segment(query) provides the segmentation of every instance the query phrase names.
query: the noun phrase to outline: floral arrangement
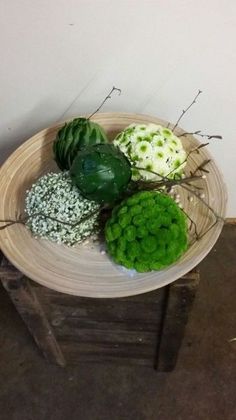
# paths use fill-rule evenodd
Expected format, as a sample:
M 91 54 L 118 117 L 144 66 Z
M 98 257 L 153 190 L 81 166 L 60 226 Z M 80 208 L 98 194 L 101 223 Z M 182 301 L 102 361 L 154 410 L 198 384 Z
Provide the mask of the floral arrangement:
M 198 131 L 176 135 L 175 131 L 182 117 L 195 102 L 201 91 L 195 97 L 191 104 L 182 113 L 173 128 L 152 124 L 130 124 L 109 143 L 106 134 L 100 125 L 91 120 L 92 116 L 100 110 L 102 106 L 115 90 L 121 93 L 120 89 L 113 88 L 98 109 L 87 118 L 79 117 L 65 124 L 58 132 L 53 144 L 54 157 L 60 171 L 59 173 L 49 173 L 38 179 L 26 193 L 25 206 L 25 214 L 16 220 L 5 220 L 6 224 L 0 230 L 17 223 L 25 224 L 36 238 L 42 238 L 70 246 L 83 242 L 87 238 L 102 238 L 106 245 L 106 252 L 115 263 L 138 272 L 145 272 L 162 269 L 176 262 L 190 245 L 189 231 L 194 230 L 194 240 L 198 240 L 221 219 L 204 199 L 204 195 L 193 182 L 206 177 L 208 160 L 203 162 L 187 176 L 184 171 L 189 156 L 208 144 L 204 143 L 187 153 L 180 138 L 188 134 L 195 134 L 209 139 L 222 137 L 217 135 L 206 135 Z M 173 189 L 177 184 L 188 192 L 190 202 L 193 196 L 202 202 L 210 211 L 215 219 L 211 226 L 200 235 L 193 219 L 183 209 L 178 196 L 173 194 Z

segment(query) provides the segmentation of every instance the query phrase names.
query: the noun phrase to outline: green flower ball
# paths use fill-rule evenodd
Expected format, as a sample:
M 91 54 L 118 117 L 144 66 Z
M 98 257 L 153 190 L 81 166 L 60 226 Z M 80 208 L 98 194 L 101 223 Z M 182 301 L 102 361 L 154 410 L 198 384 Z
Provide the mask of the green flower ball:
M 112 216 L 107 222 L 105 228 L 105 236 L 107 247 L 107 251 L 116 263 L 124 266 L 129 269 L 135 269 L 139 272 L 146 272 L 154 270 L 160 270 L 170 265 L 179 259 L 182 254 L 186 251 L 188 242 L 187 233 L 187 222 L 186 217 L 179 207 L 171 197 L 165 194 L 157 192 L 142 191 L 125 200 L 118 206 L 113 209 Z

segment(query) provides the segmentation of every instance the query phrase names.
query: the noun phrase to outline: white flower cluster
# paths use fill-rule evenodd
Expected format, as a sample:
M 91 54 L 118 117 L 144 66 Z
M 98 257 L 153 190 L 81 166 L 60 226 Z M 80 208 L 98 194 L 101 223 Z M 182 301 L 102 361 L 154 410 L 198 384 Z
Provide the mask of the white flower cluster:
M 59 243 L 64 243 L 68 245 L 72 245 L 82 241 L 96 232 L 98 225 L 99 206 L 98 204 L 83 197 L 78 190 L 72 183 L 71 179 L 68 172 L 63 172 L 59 173 L 49 173 L 38 179 L 38 180 L 27 193 L 25 202 L 26 206 L 25 210 L 28 216 L 32 216 L 28 220 L 26 225 L 36 237 L 46 238 Z M 76 226 L 69 226 L 77 224 Z M 47 218 L 48 215 L 51 219 Z M 33 215 L 41 213 L 35 216 Z
M 152 171 L 162 176 L 168 176 L 169 178 L 173 178 L 177 175 L 181 176 L 186 162 L 186 154 L 181 141 L 171 130 L 155 124 L 132 124 L 119 134 L 114 141 L 114 144 L 119 147 L 121 151 L 125 154 L 130 161 L 132 165 L 138 168 L 132 170 L 132 179 L 137 180 L 141 178 L 145 180 L 157 180 L 161 178 L 148 171 Z M 149 169 L 146 171 L 142 169 Z

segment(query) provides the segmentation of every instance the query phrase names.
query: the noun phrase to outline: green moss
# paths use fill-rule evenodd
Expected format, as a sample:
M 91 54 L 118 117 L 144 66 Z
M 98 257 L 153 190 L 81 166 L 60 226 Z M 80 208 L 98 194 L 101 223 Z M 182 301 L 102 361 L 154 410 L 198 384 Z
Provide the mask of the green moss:
M 142 213 L 143 211 L 142 207 L 139 205 L 135 205 L 131 207 L 129 212 L 131 216 L 134 216 Z
M 161 224 L 160 220 L 156 219 L 152 219 L 150 223 L 148 223 L 147 227 L 150 233 L 155 235 L 158 234 L 159 229 L 161 225 Z
M 117 210 L 117 214 L 120 216 L 126 214 L 127 214 L 128 208 L 127 206 L 122 206 L 121 208 L 117 207 L 113 210 L 113 212 L 116 208 Z
M 156 250 L 157 246 L 157 239 L 153 236 L 148 236 L 141 239 L 140 244 L 141 247 L 144 252 L 151 253 Z
M 142 200 L 141 205 L 142 203 L 142 206 L 146 208 L 150 209 L 154 208 L 152 207 L 155 206 L 155 202 L 154 200 L 150 198 L 151 199 Z
M 128 241 L 133 241 L 136 237 L 136 230 L 135 226 L 130 225 L 130 226 L 127 227 L 123 232 L 124 238 Z
M 148 235 L 148 230 L 146 226 L 145 226 L 142 225 L 138 227 L 136 231 L 136 235 L 138 238 L 142 238 Z
M 122 252 L 126 250 L 127 244 L 127 240 L 126 242 L 125 238 L 121 237 L 117 240 L 117 248 L 121 250 Z
M 137 272 L 146 272 L 150 271 L 150 265 L 146 262 L 137 262 L 139 261 L 135 262 L 133 267 L 133 269 L 134 267 Z
M 119 225 L 123 228 L 124 228 L 128 225 L 130 224 L 132 217 L 129 213 L 128 213 L 121 215 L 118 220 Z
M 134 268 L 139 272 L 143 272 L 162 269 L 173 263 L 181 256 L 188 246 L 186 217 L 171 197 L 167 195 L 153 191 L 148 191 L 138 193 L 127 199 L 112 213 L 112 218 L 107 222 L 105 230 L 105 235 L 108 246 L 108 251 L 114 261 L 125 266 L 127 268 Z

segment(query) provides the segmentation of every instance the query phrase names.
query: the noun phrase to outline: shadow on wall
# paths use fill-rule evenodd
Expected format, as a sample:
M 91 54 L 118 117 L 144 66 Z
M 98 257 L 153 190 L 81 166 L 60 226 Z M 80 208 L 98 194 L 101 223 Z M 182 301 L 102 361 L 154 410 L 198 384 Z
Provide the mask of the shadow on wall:
M 45 101 L 40 103 L 24 116 L 19 119 L 13 120 L 6 131 L 5 134 L 1 134 L 0 141 L 0 164 L 1 166 L 4 162 L 10 155 L 13 152 L 25 141 L 35 134 L 43 129 L 56 123 L 58 116 L 58 108 L 55 104 Z

